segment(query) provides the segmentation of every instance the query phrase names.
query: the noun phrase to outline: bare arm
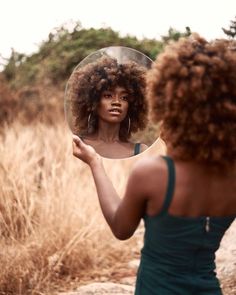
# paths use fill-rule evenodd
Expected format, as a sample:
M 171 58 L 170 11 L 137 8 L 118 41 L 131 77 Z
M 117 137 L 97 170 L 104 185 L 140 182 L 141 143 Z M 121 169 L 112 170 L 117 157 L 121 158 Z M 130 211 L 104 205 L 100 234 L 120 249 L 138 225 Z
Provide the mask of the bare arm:
M 145 209 L 146 199 L 143 190 L 143 181 L 142 176 L 140 173 L 140 169 L 134 169 L 129 177 L 124 198 L 120 199 L 105 171 L 103 166 L 101 157 L 98 155 L 92 147 L 85 144 L 81 139 L 74 135 L 73 140 L 73 155 L 80 159 L 89 165 L 93 176 L 102 212 L 114 235 L 119 239 L 126 239 L 132 236 L 140 221 L 144 213 Z

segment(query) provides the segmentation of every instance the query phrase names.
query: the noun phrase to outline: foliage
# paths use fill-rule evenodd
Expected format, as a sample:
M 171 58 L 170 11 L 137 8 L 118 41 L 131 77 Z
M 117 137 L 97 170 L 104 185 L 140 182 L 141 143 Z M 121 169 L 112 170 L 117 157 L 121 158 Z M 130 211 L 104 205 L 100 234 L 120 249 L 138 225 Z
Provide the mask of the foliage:
M 183 32 L 183 33 L 171 27 L 170 27 L 168 31 L 168 35 L 166 36 L 162 36 L 163 41 L 166 43 L 170 41 L 171 40 L 177 41 L 178 39 L 182 37 L 186 37 L 190 35 L 191 35 L 191 31 L 190 27 L 186 27 L 185 30 L 187 31 Z
M 229 37 L 231 38 L 235 38 L 236 36 L 236 15 L 234 20 L 231 20 L 230 24 L 229 29 L 222 28 L 223 32 Z
M 110 27 L 106 28 L 94 29 L 95 28 L 86 29 L 82 28 L 79 22 L 73 24 L 72 29 L 67 23 L 49 33 L 48 40 L 42 42 L 37 53 L 27 56 L 13 50 L 3 72 L 4 76 L 13 88 L 18 89 L 23 86 L 37 84 L 45 82 L 45 79 L 55 85 L 59 84 L 63 86 L 76 65 L 87 56 L 91 53 L 99 49 L 110 46 L 123 46 L 130 47 L 142 52 L 154 60 L 159 53 L 163 50 L 165 43 L 171 40 L 178 40 L 179 37 L 188 35 L 187 32 L 182 33 L 172 28 L 169 29 L 167 36 L 163 36 L 161 41 L 145 38 L 140 40 L 133 36 L 128 35 L 122 38 L 117 31 L 113 31 Z
M 0 107 L 2 110 L 0 113 L 0 123 L 6 122 L 9 124 L 17 120 L 24 124 L 28 124 L 34 121 L 40 121 L 46 123 L 54 123 L 59 120 L 64 119 L 64 91 L 66 83 L 76 65 L 90 54 L 102 48 L 112 46 L 126 46 L 137 50 L 148 56 L 153 60 L 163 49 L 166 43 L 172 40 L 176 40 L 183 36 L 187 36 L 189 32 L 181 33 L 171 27 L 167 36 L 163 36 L 161 40 L 149 39 L 145 38 L 140 40 L 134 36 L 128 35 L 121 37 L 118 32 L 114 31 L 110 28 L 91 29 L 84 29 L 79 22 L 74 23 L 67 23 L 53 30 L 48 36 L 47 40 L 42 42 L 39 46 L 38 52 L 28 55 L 16 52 L 13 48 L 10 57 L 5 64 L 5 67 L 1 74 L 0 89 Z

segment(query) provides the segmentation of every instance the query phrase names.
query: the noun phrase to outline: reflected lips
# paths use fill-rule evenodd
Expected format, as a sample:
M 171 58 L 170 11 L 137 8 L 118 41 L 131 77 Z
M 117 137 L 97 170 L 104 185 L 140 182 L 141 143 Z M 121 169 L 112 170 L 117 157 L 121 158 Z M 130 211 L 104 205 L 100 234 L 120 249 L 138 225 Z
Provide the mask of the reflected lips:
M 118 114 L 118 115 L 122 113 L 121 109 L 119 108 L 113 108 L 108 111 L 112 114 Z

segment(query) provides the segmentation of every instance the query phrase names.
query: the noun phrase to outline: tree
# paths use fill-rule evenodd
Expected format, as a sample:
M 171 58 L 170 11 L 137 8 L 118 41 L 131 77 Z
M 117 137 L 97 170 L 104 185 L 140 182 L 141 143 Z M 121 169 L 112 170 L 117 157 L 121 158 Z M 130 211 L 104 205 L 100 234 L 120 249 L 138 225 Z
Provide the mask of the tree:
M 162 40 L 166 43 L 171 40 L 175 41 L 179 41 L 177 40 L 182 37 L 186 37 L 190 35 L 191 35 L 191 31 L 190 27 L 187 26 L 185 29 L 187 31 L 183 32 L 183 33 L 171 27 L 170 27 L 168 31 L 168 35 L 166 36 L 162 36 Z
M 9 80 L 14 79 L 16 75 L 17 70 L 17 66 L 18 68 L 23 61 L 24 63 L 25 55 L 17 52 L 12 48 L 11 49 L 11 55 L 9 59 L 4 59 L 8 62 L 7 63 L 4 70 L 4 74 L 6 79 Z
M 231 20 L 230 24 L 229 29 L 222 28 L 223 32 L 229 37 L 231 38 L 235 38 L 236 34 L 236 15 L 234 20 Z
M 158 40 L 145 38 L 141 40 L 132 35 L 120 36 L 119 32 L 115 31 L 108 27 L 107 28 L 93 29 L 95 28 L 86 29 L 81 26 L 80 22 L 70 22 L 56 28 L 49 33 L 47 40 L 42 41 L 37 52 L 28 56 L 18 53 L 13 50 L 11 56 L 6 63 L 3 74 L 8 81 L 11 87 L 15 89 L 20 89 L 26 85 L 31 86 L 47 84 L 51 83 L 58 86 L 61 89 L 65 87 L 66 82 L 73 70 L 85 57 L 101 48 L 112 46 L 126 46 L 138 50 L 154 60 L 158 54 L 162 51 L 169 40 L 177 41 L 181 37 L 185 37 L 191 34 L 190 28 L 186 27 L 185 32 L 181 32 L 173 28 L 170 28 L 167 36 L 163 36 L 162 40 Z

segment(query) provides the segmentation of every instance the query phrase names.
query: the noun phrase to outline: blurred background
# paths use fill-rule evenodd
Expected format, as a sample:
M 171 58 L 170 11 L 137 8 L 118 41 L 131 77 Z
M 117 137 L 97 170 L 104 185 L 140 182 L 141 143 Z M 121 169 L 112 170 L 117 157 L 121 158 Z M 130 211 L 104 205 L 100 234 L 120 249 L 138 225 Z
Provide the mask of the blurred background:
M 0 156 L 0 294 L 53 294 L 61 290 L 71 289 L 86 282 L 100 280 L 119 281 L 120 278 L 135 275 L 135 271 L 127 269 L 124 265 L 133 258 L 139 258 L 140 244 L 141 239 L 139 233 L 125 243 L 114 239 L 100 212 L 91 175 L 87 167 L 72 157 L 71 150 L 71 134 L 64 117 L 64 94 L 66 83 L 75 66 L 89 54 L 104 47 L 118 45 L 130 47 L 142 52 L 154 60 L 170 40 L 175 41 L 196 31 L 208 39 L 223 38 L 235 39 L 236 33 L 236 1 L 200 1 L 192 3 L 188 1 L 168 1 L 162 2 L 149 0 L 143 1 L 91 1 L 17 1 L 10 0 L 1 7 L 0 30 L 1 37 L 0 52 Z M 144 156 L 165 153 L 165 144 L 159 138 L 148 151 L 132 159 L 115 161 L 104 160 L 106 168 L 119 193 L 123 193 L 127 176 L 134 162 L 139 158 Z M 152 132 L 158 132 L 158 126 L 153 126 Z

